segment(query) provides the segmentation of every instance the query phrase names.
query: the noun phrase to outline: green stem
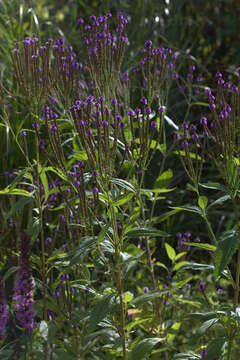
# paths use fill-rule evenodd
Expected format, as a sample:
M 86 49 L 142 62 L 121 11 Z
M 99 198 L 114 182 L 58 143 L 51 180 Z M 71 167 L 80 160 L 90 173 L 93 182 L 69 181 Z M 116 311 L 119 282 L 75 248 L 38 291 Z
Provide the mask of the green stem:
M 45 247 L 44 239 L 43 220 L 43 215 L 39 185 L 40 184 L 39 177 L 39 155 L 38 140 L 36 136 L 36 169 L 37 177 L 36 175 L 37 185 L 37 202 L 39 211 L 39 215 L 41 227 L 40 237 L 41 239 L 41 246 L 42 278 L 42 282 L 43 304 L 43 317 L 44 321 L 47 321 L 47 295 L 46 282 L 47 278 L 46 273 L 46 268 Z M 49 342 L 45 341 L 44 346 L 44 359 L 47 360 L 48 358 L 48 343 Z
M 114 208 L 111 199 L 109 199 L 110 213 L 112 223 L 113 231 L 113 238 L 115 250 L 115 257 L 117 272 L 116 276 L 117 288 L 120 301 L 120 322 L 122 346 L 123 355 L 123 359 L 126 360 L 127 358 L 126 343 L 125 322 L 125 305 L 123 301 L 123 288 L 121 270 L 121 261 L 120 257 L 121 245 L 121 238 L 120 240 L 118 234 L 117 223 Z

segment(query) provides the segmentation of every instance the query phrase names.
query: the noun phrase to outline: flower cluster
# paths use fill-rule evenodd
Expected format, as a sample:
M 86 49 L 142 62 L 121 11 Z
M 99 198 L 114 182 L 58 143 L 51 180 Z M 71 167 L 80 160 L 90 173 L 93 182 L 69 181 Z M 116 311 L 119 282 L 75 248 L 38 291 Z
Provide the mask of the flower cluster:
M 87 61 L 89 72 L 95 88 L 96 96 L 100 96 L 102 95 L 109 100 L 109 96 L 113 94 L 116 95 L 116 86 L 119 80 L 120 70 L 121 65 L 124 53 L 125 46 L 128 41 L 126 31 L 127 19 L 121 14 L 118 15 L 118 24 L 114 33 L 111 32 L 110 23 L 112 15 L 111 13 L 107 13 L 106 15 L 97 17 L 92 15 L 88 24 L 85 24 L 84 19 L 78 19 L 83 40 L 83 43 L 86 49 Z
M 9 307 L 7 304 L 5 290 L 5 282 L 4 280 L 0 280 L 0 336 L 1 338 L 5 338 L 6 336 L 6 326 L 8 322 L 9 318 Z
M 26 333 L 31 334 L 34 328 L 36 327 L 34 318 L 35 312 L 33 308 L 34 301 L 33 296 L 33 291 L 32 274 L 30 258 L 30 236 L 25 232 L 21 234 L 20 251 L 19 267 L 15 284 L 14 289 L 14 293 L 13 298 L 14 302 L 14 306 L 17 322 L 28 332 Z
M 150 105 L 156 96 L 160 102 L 163 103 L 165 102 L 164 96 L 166 88 L 173 77 L 174 71 L 175 66 L 176 54 L 172 53 L 172 49 L 160 47 L 153 48 L 151 39 L 145 42 L 142 52 L 143 57 L 140 61 L 140 69 L 135 69 L 134 71 L 140 84 L 140 88 L 146 89 L 146 95 L 149 100 Z M 139 72 L 141 68 L 141 78 L 137 77 Z

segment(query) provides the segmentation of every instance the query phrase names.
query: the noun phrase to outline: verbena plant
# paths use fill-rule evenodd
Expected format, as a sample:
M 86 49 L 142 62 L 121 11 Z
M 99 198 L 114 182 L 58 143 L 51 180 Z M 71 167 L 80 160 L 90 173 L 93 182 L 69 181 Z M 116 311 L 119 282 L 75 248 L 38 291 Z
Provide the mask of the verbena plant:
M 63 38 L 55 40 L 50 37 L 42 46 L 37 36 L 26 37 L 11 50 L 12 72 L 14 80 L 10 88 L 2 87 L 2 115 L 1 126 L 19 152 L 18 169 L 5 169 L 2 177 L 1 200 L 2 229 L 1 238 L 0 327 L 2 340 L 0 353 L 3 359 L 172 359 L 235 359 L 238 353 L 240 255 L 238 209 L 239 179 L 239 107 L 238 70 L 234 73 L 235 79 L 228 83 L 218 72 L 216 89 L 211 90 L 205 86 L 193 63 L 186 64 L 187 74 L 177 72 L 182 59 L 171 49 L 153 45 L 151 39 L 145 42 L 141 51 L 141 59 L 131 71 L 121 69 L 128 37 L 127 32 L 128 20 L 121 14 L 117 14 L 117 28 L 112 27 L 112 13 L 101 16 L 91 16 L 88 22 L 79 17 L 79 34 L 85 58 L 79 60 L 71 45 L 65 43 Z M 169 116 L 169 98 L 179 90 L 187 110 L 178 126 Z M 213 208 L 228 202 L 232 212 L 225 224 L 216 229 L 211 223 Z M 179 161 L 190 181 L 183 195 L 175 186 Z M 180 219 L 186 211 L 198 227 L 192 235 Z M 188 122 L 193 107 L 199 109 L 194 124 Z M 207 260 L 200 263 L 198 251 L 206 251 Z M 228 267 L 236 252 L 237 256 L 236 269 Z M 201 241 L 198 233 L 205 222 L 206 231 L 201 231 Z M 150 169 L 157 165 L 157 169 L 154 178 Z M 181 197 L 187 204 L 177 203 Z

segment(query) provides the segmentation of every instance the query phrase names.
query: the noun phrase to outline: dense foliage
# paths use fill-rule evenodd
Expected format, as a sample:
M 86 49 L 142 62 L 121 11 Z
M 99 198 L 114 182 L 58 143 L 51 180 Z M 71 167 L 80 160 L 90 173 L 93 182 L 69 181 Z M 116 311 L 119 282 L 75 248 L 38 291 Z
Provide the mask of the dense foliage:
M 239 357 L 240 232 L 239 227 L 240 104 L 239 100 L 240 62 L 237 46 L 239 35 L 233 30 L 239 18 L 240 6 L 236 1 L 212 1 L 203 8 L 203 1 L 121 1 L 93 2 L 89 5 L 74 1 L 68 6 L 62 1 L 17 2 L 0 2 L 1 56 L 1 81 L 0 88 L 1 110 L 0 128 L 2 157 L 0 164 L 0 359 L 129 359 L 178 359 L 233 360 Z

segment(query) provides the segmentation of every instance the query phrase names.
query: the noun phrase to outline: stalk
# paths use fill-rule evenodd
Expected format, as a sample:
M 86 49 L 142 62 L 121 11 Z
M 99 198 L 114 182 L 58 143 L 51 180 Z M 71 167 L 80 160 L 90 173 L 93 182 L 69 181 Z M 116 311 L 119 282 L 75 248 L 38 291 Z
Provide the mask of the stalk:
M 47 301 L 46 295 L 47 297 L 46 280 L 47 280 L 46 275 L 46 268 L 45 247 L 44 239 L 43 220 L 43 213 L 42 209 L 40 193 L 39 184 L 39 155 L 38 140 L 37 136 L 35 137 L 36 141 L 36 167 L 37 177 L 36 175 L 37 183 L 37 202 L 39 211 L 39 215 L 41 226 L 40 239 L 41 237 L 41 254 L 42 270 L 42 274 L 43 304 L 43 318 L 46 322 L 47 320 L 47 306 L 46 299 Z M 44 346 L 44 359 L 47 360 L 48 358 L 48 343 L 49 342 L 45 341 Z
M 125 306 L 123 300 L 123 287 L 121 271 L 121 261 L 120 257 L 121 243 L 121 239 L 119 239 L 117 225 L 116 217 L 115 215 L 114 208 L 110 199 L 109 200 L 110 209 L 110 213 L 113 229 L 113 238 L 115 250 L 115 257 L 117 272 L 116 276 L 117 288 L 120 301 L 120 328 L 122 344 L 123 358 L 125 360 L 127 359 L 126 343 L 125 322 Z

